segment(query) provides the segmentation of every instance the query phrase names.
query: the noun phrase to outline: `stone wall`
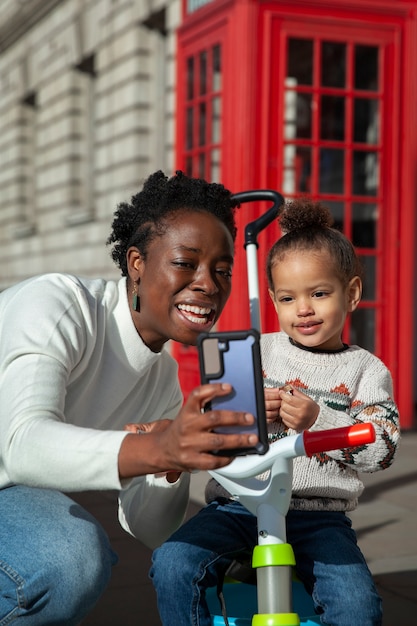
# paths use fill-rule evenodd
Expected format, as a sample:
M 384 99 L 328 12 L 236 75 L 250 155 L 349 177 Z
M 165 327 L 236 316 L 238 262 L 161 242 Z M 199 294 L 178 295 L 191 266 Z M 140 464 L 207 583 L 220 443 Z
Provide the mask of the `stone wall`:
M 139 189 L 144 178 L 159 168 L 170 174 L 174 168 L 175 34 L 180 15 L 180 0 L 0 0 L 0 289 L 34 274 L 52 271 L 64 271 L 86 276 L 118 277 L 105 243 L 117 203 L 127 199 Z

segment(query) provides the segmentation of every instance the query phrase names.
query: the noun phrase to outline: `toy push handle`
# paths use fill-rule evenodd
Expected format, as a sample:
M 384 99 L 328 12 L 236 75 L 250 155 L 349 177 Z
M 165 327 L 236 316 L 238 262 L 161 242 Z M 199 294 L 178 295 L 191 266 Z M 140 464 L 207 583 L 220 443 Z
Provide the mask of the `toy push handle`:
M 257 255 L 258 246 L 257 239 L 258 234 L 277 218 L 284 202 L 283 196 L 275 190 L 267 189 L 262 190 L 251 190 L 238 193 L 233 195 L 232 199 L 240 204 L 258 201 L 266 201 L 274 203 L 266 212 L 253 221 L 246 225 L 245 230 L 244 247 L 246 251 L 247 259 L 248 281 L 248 289 L 251 326 L 261 332 L 261 314 L 259 302 L 258 266 Z
M 253 190 L 237 193 L 232 196 L 232 199 L 236 201 L 240 204 L 249 202 L 262 201 L 269 201 L 273 202 L 273 206 L 265 213 L 255 220 L 246 225 L 245 230 L 245 247 L 250 244 L 257 244 L 257 235 L 270 224 L 273 220 L 277 218 L 279 213 L 280 208 L 284 203 L 284 198 L 279 192 L 269 189 L 265 189 L 263 190 Z
M 311 456 L 315 453 L 346 448 L 356 447 L 374 442 L 376 437 L 374 428 L 371 423 L 363 423 L 350 426 L 320 431 L 303 431 L 303 437 L 305 452 L 307 456 Z

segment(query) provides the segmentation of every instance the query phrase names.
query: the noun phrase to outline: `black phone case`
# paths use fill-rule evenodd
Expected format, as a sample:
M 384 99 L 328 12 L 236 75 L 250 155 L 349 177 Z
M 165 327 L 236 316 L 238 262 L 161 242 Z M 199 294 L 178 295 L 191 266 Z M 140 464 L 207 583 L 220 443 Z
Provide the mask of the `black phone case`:
M 242 432 L 254 432 L 260 438 L 258 443 L 255 447 L 232 450 L 225 450 L 213 451 L 213 454 L 232 456 L 251 454 L 265 454 L 268 449 L 268 442 L 260 349 L 260 336 L 258 331 L 254 329 L 245 331 L 213 332 L 200 334 L 197 342 L 201 380 L 202 384 L 221 382 L 231 383 L 234 391 L 229 395 L 215 398 L 205 406 L 205 411 L 213 409 L 223 409 L 248 412 L 254 415 L 255 423 L 250 426 L 241 428 Z M 218 432 L 236 432 L 237 427 L 221 427 Z

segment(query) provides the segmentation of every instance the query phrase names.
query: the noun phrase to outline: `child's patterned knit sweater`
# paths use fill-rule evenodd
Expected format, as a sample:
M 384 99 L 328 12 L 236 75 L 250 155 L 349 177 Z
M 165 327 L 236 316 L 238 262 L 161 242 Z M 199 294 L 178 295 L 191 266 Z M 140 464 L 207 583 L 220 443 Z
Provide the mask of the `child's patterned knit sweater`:
M 321 430 L 350 425 L 360 422 L 372 422 L 376 432 L 376 442 L 354 449 L 336 450 L 314 455 L 310 458 L 300 456 L 294 459 L 291 509 L 314 510 L 352 511 L 357 505 L 358 498 L 363 490 L 363 485 L 358 476 L 358 472 L 372 472 L 389 467 L 393 460 L 400 434 L 398 411 L 393 399 L 391 375 L 383 363 L 369 352 L 357 346 L 351 346 L 344 351 L 331 353 L 303 349 L 292 344 L 285 332 L 263 334 L 261 339 L 262 359 L 265 387 L 281 387 L 286 384 L 290 384 L 314 399 L 320 406 L 319 414 L 311 430 Z M 270 441 L 296 433 L 277 422 L 270 427 Z M 219 487 L 209 483 L 206 494 L 208 501 L 220 495 Z

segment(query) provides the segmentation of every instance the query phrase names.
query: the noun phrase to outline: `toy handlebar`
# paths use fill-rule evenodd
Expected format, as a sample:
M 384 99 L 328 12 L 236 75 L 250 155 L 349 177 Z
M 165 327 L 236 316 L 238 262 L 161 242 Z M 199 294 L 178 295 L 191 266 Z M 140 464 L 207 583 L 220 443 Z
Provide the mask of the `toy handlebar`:
M 218 476 L 227 477 L 234 480 L 254 477 L 258 474 L 270 469 L 278 458 L 285 459 L 293 459 L 299 456 L 310 456 L 316 453 L 346 448 L 356 447 L 374 442 L 376 437 L 374 428 L 371 423 L 363 423 L 350 426 L 311 432 L 307 431 L 284 437 L 271 444 L 265 455 L 249 455 L 237 457 L 227 466 L 208 472 L 219 480 Z
M 303 431 L 303 441 L 306 455 L 311 456 L 315 453 L 322 452 L 326 450 L 333 450 L 361 446 L 375 441 L 375 431 L 372 423 L 363 423 L 350 426 L 321 431 Z
M 237 193 L 232 196 L 232 200 L 236 201 L 240 204 L 249 202 L 260 201 L 272 201 L 273 205 L 268 211 L 255 220 L 247 224 L 245 228 L 245 241 L 244 245 L 245 249 L 249 244 L 257 244 L 257 236 L 259 232 L 268 226 L 274 219 L 278 217 L 280 207 L 284 204 L 284 198 L 279 192 L 268 189 L 263 190 L 254 190 Z

